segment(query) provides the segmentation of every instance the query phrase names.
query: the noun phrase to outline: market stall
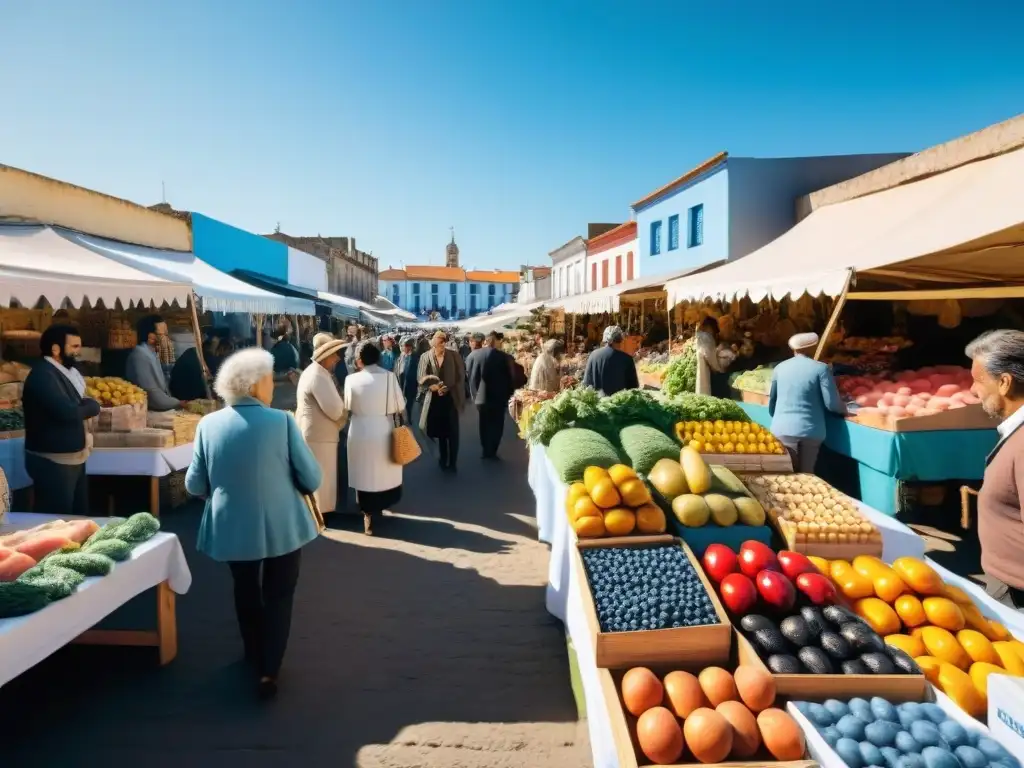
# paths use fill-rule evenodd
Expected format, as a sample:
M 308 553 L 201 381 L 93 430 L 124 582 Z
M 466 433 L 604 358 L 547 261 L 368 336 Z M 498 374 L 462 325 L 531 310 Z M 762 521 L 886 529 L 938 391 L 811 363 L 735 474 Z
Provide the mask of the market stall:
M 853 373 L 864 378 L 874 370 L 870 361 L 828 354 L 843 348 L 841 326 L 851 307 L 865 306 L 865 314 L 877 314 L 883 307 L 897 306 L 908 314 L 935 316 L 934 331 L 953 328 L 986 309 L 978 304 L 1013 301 L 1024 293 L 1024 268 L 1020 257 L 1024 215 L 1010 202 L 1024 188 L 1024 150 L 1017 150 L 876 193 L 819 208 L 782 236 L 744 258 L 701 275 L 683 277 L 666 285 L 670 303 L 734 302 L 742 299 L 778 301 L 825 296 L 833 301 L 816 356 L 856 367 Z M 867 431 L 850 426 L 832 430 L 827 446 L 857 461 L 864 496 L 875 507 L 890 513 L 896 510 L 896 486 L 903 481 L 979 480 L 984 456 L 995 441 L 994 429 L 983 420 L 980 404 L 963 392 L 959 401 L 925 385 L 902 387 L 920 379 L 932 379 L 943 360 L 919 360 L 918 377 L 913 370 L 893 368 L 850 398 L 862 409 L 854 420 Z M 963 350 L 963 340 L 952 334 L 944 349 L 932 349 L 938 355 Z M 935 418 L 936 412 L 958 410 L 957 418 Z
M 1006 751 L 985 728 L 988 680 L 991 675 L 1024 676 L 1024 638 L 1017 615 L 962 585 L 924 558 L 924 540 L 891 517 L 841 493 L 820 478 L 780 465 L 775 441 L 734 403 L 704 396 L 665 398 L 634 390 L 595 400 L 589 393 L 565 393 L 540 405 L 524 432 L 531 445 L 529 480 L 536 497 L 540 537 L 552 546 L 546 602 L 549 612 L 565 621 L 582 679 L 595 766 L 683 765 L 753 760 L 745 765 L 806 765 L 808 759 L 835 766 L 896 764 L 945 765 L 955 748 L 972 765 L 1000 764 Z M 709 453 L 725 441 L 747 447 L 743 453 Z M 861 722 L 837 722 L 852 711 Z
M 4 580 L 0 584 L 0 680 L 1 686 L 71 642 L 108 645 L 152 646 L 158 649 L 160 664 L 170 663 L 177 653 L 175 594 L 185 594 L 191 585 L 191 575 L 176 535 L 156 532 L 155 520 L 134 519 L 132 526 L 117 521 L 73 519 L 63 524 L 51 516 L 11 512 L 0 529 L 0 541 L 16 550 L 3 561 Z M 157 588 L 156 630 L 92 630 L 96 625 L 134 597 L 153 587 Z M 19 573 L 12 569 L 11 560 L 20 558 L 31 562 Z M 61 552 L 65 550 L 82 553 L 76 558 Z M 38 563 L 22 552 L 38 554 Z M 62 549 L 47 549 L 62 542 Z

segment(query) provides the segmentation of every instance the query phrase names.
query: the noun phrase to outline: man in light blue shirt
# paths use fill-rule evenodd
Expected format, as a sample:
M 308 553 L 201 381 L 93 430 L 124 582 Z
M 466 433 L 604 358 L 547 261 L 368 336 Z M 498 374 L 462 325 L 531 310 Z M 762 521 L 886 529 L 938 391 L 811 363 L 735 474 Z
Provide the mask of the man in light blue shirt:
M 831 371 L 827 365 L 810 357 L 820 340 L 814 332 L 794 335 L 788 342 L 795 357 L 779 364 L 773 371 L 769 400 L 769 412 L 772 417 L 771 431 L 791 455 L 795 472 L 813 473 L 817 457 L 826 435 L 826 413 L 830 412 L 842 416 L 847 415 L 846 407 L 839 394 Z
M 382 349 L 378 365 L 388 371 L 393 371 L 397 358 L 396 351 L 394 348 L 394 338 L 389 334 L 384 334 L 381 338 Z

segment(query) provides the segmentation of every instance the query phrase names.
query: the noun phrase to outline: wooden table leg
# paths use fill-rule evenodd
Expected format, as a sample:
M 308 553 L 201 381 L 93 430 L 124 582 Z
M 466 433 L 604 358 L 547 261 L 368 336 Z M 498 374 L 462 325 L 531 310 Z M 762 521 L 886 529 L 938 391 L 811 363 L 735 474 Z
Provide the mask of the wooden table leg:
M 150 513 L 155 517 L 159 517 L 160 513 L 160 497 L 159 478 L 154 476 L 150 478 L 150 486 L 149 499 Z
M 160 664 L 165 665 L 171 662 L 176 656 L 177 650 L 176 597 L 166 581 L 157 586 L 157 629 Z

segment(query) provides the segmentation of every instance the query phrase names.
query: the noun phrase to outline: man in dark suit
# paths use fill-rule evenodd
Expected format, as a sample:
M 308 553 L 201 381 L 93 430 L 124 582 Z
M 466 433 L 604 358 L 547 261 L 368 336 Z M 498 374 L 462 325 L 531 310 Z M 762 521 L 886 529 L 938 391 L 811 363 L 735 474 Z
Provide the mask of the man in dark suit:
M 92 440 L 85 427 L 85 420 L 100 415 L 100 405 L 96 400 L 85 397 L 85 380 L 74 365 L 81 348 L 81 339 L 76 329 L 66 325 L 52 325 L 42 334 L 40 343 L 42 358 L 32 369 L 25 382 L 22 398 L 26 436 L 25 440 L 26 468 L 34 483 L 35 511 L 65 517 L 71 515 L 89 515 L 86 463 L 90 452 Z
M 493 331 L 486 339 L 485 346 L 470 353 L 466 362 L 471 395 L 477 407 L 479 418 L 479 430 L 484 460 L 496 460 L 503 432 L 507 403 L 513 392 L 510 359 L 499 347 L 499 335 Z

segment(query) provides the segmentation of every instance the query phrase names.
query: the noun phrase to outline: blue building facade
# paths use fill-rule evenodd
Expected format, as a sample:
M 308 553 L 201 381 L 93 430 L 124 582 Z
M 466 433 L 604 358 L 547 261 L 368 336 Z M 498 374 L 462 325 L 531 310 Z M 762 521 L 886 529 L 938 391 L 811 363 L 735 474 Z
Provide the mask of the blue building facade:
M 288 248 L 285 244 L 232 226 L 197 213 L 191 213 L 193 250 L 197 257 L 223 272 L 229 273 L 237 269 L 255 272 L 286 283 L 289 277 L 288 260 Z
M 630 206 L 637 222 L 641 274 L 645 277 L 698 268 L 712 263 L 740 258 L 777 238 L 796 223 L 796 200 L 805 194 L 855 177 L 904 157 L 910 153 L 900 153 L 792 158 L 752 158 L 732 157 L 723 152 Z
M 408 267 L 402 270 L 394 269 L 383 270 L 379 275 L 379 293 L 404 310 L 420 315 L 436 311 L 446 318 L 464 318 L 479 314 L 502 304 L 513 301 L 519 285 L 519 274 L 510 272 L 465 272 L 460 269 L 436 267 Z

